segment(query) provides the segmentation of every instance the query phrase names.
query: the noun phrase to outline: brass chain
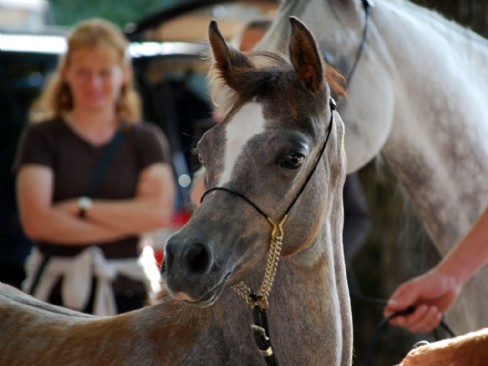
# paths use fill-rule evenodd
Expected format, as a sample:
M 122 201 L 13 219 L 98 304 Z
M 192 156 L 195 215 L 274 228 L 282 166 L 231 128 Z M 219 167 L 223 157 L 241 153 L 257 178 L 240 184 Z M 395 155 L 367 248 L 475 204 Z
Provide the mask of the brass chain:
M 248 305 L 252 307 L 258 302 L 262 309 L 268 309 L 268 297 L 271 291 L 275 279 L 282 248 L 284 233 L 282 227 L 287 217 L 286 214 L 278 225 L 273 222 L 273 220 L 268 217 L 267 219 L 272 226 L 270 245 L 269 251 L 267 259 L 263 281 L 254 299 L 252 296 L 253 290 L 242 281 L 232 286 L 236 293 L 244 299 Z
M 244 299 L 248 305 L 252 306 L 255 302 L 251 297 L 250 295 L 253 291 L 242 281 L 238 283 L 232 286 L 232 287 L 236 293 Z

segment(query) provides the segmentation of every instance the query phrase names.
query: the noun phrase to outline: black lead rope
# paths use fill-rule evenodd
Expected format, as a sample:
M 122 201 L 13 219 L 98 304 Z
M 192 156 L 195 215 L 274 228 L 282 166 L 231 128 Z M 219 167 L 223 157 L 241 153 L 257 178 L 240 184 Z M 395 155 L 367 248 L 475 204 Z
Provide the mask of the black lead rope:
M 253 323 L 251 326 L 253 333 L 254 340 L 257 347 L 258 351 L 265 361 L 269 366 L 278 366 L 279 364 L 274 352 L 271 341 L 268 322 L 267 311 L 258 304 L 256 294 L 250 295 L 255 298 L 256 302 L 252 310 L 253 319 Z
M 374 357 L 379 339 L 381 333 L 391 320 L 396 317 L 401 316 L 407 315 L 412 313 L 416 310 L 414 306 L 411 306 L 406 309 L 401 311 L 396 312 L 387 317 L 384 318 L 379 322 L 374 331 L 373 336 L 367 350 L 363 366 L 372 366 Z M 437 341 L 441 339 L 437 329 L 441 328 L 451 337 L 457 336 L 442 318 L 440 324 L 432 331 L 434 336 Z M 352 297 L 356 297 L 360 300 L 376 304 L 382 305 L 386 305 L 387 301 L 386 300 L 369 297 L 362 295 L 355 294 L 351 294 Z
M 262 305 L 262 299 L 253 291 L 246 295 L 253 300 L 252 307 L 253 323 L 251 326 L 253 333 L 253 337 L 259 353 L 264 359 L 268 366 L 278 366 L 279 364 L 273 349 L 270 336 L 269 329 L 266 305 Z M 329 105 L 331 114 L 328 128 L 325 140 L 312 168 L 301 187 L 284 213 L 283 218 L 285 218 L 299 198 L 316 170 L 321 158 L 324 153 L 331 134 L 334 117 L 333 119 L 334 112 L 337 108 L 334 99 L 329 97 Z M 200 202 L 202 202 L 209 193 L 217 190 L 227 192 L 241 198 L 250 205 L 269 222 L 274 223 L 264 211 L 248 197 L 241 193 L 230 188 L 217 186 L 209 189 L 202 195 Z M 282 218 L 281 223 L 285 221 Z M 267 303 L 266 298 L 264 302 Z

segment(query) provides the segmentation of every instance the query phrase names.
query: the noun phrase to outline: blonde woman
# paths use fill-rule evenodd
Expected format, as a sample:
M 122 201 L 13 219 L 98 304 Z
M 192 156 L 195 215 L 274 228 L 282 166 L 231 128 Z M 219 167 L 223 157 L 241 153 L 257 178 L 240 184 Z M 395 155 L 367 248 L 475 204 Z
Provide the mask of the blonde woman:
M 25 290 L 30 289 L 43 260 L 50 250 L 53 255 L 43 271 L 34 295 L 43 300 L 75 309 L 98 314 L 111 314 L 141 307 L 147 295 L 148 273 L 158 273 L 154 258 L 144 251 L 140 242 L 142 233 L 164 227 L 170 224 L 175 195 L 174 179 L 170 162 L 168 142 L 162 132 L 154 125 L 140 122 L 140 102 L 134 88 L 127 40 L 118 28 L 111 23 L 97 18 L 77 24 L 67 36 L 67 51 L 60 60 L 56 71 L 34 108 L 34 117 L 42 116 L 42 121 L 29 124 L 22 136 L 15 165 L 17 185 L 17 196 L 22 226 L 26 234 L 38 244 L 27 261 L 27 278 L 23 285 Z M 93 184 L 95 171 L 109 148 L 113 148 L 115 138 L 121 139 L 101 174 L 101 178 L 93 194 L 86 196 L 87 185 Z M 143 253 L 148 261 L 142 266 Z

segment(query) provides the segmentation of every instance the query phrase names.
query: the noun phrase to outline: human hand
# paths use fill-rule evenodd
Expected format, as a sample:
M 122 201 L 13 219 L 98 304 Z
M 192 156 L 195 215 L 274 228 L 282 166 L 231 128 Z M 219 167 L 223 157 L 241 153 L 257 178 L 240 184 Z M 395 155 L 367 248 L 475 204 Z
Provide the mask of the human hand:
M 391 325 L 402 327 L 413 333 L 423 333 L 428 332 L 438 326 L 442 318 L 442 314 L 454 303 L 458 296 L 461 289 L 454 279 L 435 269 L 425 274 L 415 278 L 405 283 L 398 288 L 389 299 L 384 311 L 384 316 L 387 317 L 399 311 L 402 311 L 411 306 L 416 307 L 413 312 L 395 317 L 390 322 Z

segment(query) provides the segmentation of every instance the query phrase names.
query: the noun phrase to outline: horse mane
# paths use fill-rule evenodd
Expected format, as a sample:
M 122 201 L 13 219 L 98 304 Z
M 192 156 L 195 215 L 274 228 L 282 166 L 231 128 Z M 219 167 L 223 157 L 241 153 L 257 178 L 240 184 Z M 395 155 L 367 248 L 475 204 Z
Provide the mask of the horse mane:
M 422 19 L 422 23 L 438 24 L 442 24 L 447 32 L 453 32 L 462 36 L 471 41 L 479 42 L 484 46 L 488 46 L 488 42 L 486 39 L 469 28 L 464 26 L 453 20 L 447 18 L 435 10 L 426 8 L 418 5 L 409 1 L 401 0 L 388 0 L 392 5 L 402 7 L 411 13 L 417 20 Z
M 286 56 L 275 53 L 264 51 L 252 51 L 245 54 L 252 62 L 256 68 L 250 70 L 244 68 L 236 71 L 247 74 L 243 85 L 240 86 L 241 91 L 238 93 L 227 86 L 225 81 L 222 75 L 215 65 L 211 64 L 208 75 L 212 99 L 215 105 L 222 111 L 229 111 L 238 100 L 247 101 L 258 95 L 264 91 L 270 82 L 280 85 L 284 85 L 289 79 L 283 75 L 294 72 L 293 67 Z M 338 96 L 346 95 L 345 82 L 344 76 L 333 67 L 323 61 L 323 66 L 325 79 L 330 88 L 331 92 Z

